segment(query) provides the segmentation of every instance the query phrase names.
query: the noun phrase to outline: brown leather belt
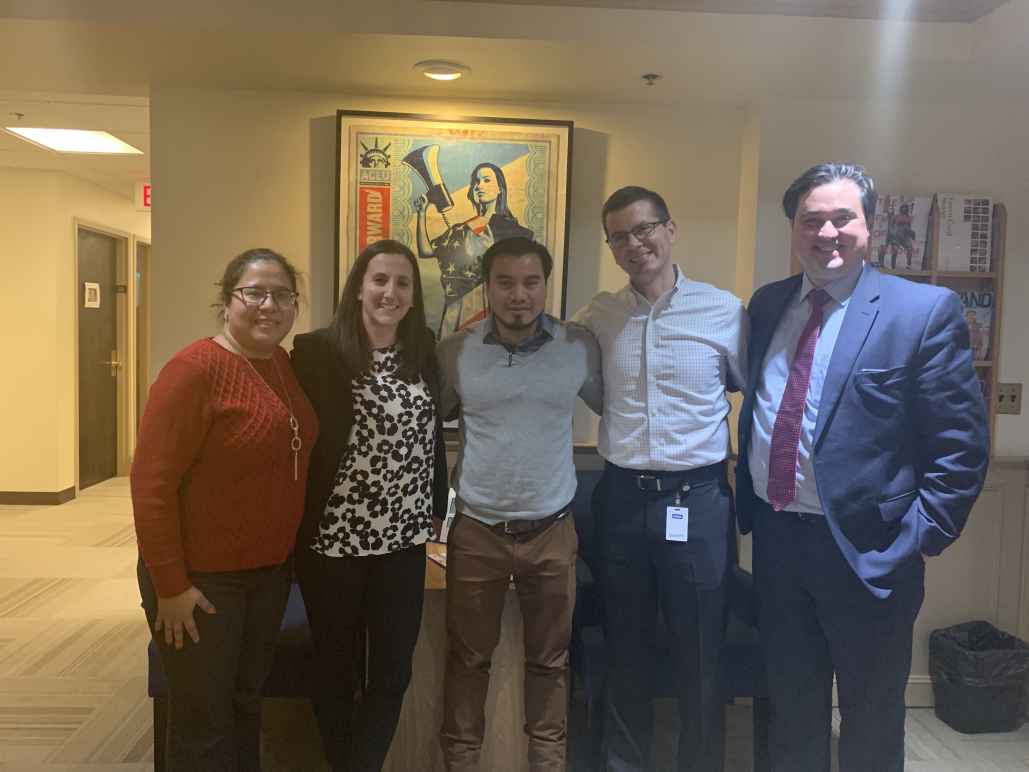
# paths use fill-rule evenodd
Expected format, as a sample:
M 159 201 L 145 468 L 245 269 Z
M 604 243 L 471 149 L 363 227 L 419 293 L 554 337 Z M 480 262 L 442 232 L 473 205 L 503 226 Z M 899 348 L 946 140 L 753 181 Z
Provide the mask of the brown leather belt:
M 536 533 L 545 529 L 570 513 L 567 508 L 543 518 L 511 520 L 491 525 L 484 523 L 473 518 L 469 518 L 498 534 L 515 537 Z

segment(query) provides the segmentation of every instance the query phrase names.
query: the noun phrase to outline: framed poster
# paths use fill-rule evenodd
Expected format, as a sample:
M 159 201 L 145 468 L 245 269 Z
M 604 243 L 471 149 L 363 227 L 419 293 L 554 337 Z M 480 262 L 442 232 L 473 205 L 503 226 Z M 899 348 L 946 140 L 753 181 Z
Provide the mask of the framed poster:
M 338 128 L 337 223 L 335 303 L 355 257 L 369 244 L 388 237 L 406 244 L 418 258 L 428 324 L 440 337 L 483 319 L 487 312 L 481 270 L 481 256 L 494 242 L 514 236 L 528 237 L 545 244 L 555 261 L 548 285 L 547 311 L 558 318 L 564 317 L 572 122 L 491 118 L 445 118 L 422 115 L 338 110 Z

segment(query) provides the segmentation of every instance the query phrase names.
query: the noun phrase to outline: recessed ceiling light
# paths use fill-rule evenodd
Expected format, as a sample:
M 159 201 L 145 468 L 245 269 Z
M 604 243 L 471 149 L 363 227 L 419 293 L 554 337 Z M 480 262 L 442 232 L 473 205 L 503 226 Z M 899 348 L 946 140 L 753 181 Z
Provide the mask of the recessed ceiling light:
M 143 154 L 143 152 L 105 131 L 42 128 L 6 127 L 6 130 L 25 140 L 48 149 L 66 153 L 103 154 Z
M 439 60 L 425 60 L 415 64 L 414 69 L 431 79 L 445 81 L 455 80 L 472 71 L 468 66 L 454 62 Z

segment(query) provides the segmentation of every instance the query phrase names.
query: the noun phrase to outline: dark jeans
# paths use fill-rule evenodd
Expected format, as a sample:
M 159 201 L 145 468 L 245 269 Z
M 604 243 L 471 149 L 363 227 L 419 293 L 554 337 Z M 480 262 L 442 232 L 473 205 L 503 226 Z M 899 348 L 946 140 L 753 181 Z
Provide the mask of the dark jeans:
M 426 566 L 425 545 L 419 545 L 392 554 L 357 557 L 328 557 L 304 548 L 297 550 L 296 567 L 314 641 L 318 669 L 313 704 L 327 758 L 334 772 L 374 772 L 380 770 L 391 745 L 411 675 L 411 663 L 421 623 Z M 354 697 L 361 685 L 359 666 L 367 639 L 368 681 L 361 708 L 356 711 Z
M 251 570 L 224 572 L 190 572 L 190 580 L 217 609 L 212 616 L 198 609 L 193 613 L 201 640 L 195 645 L 186 634 L 182 650 L 164 644 L 164 631 L 154 634 L 168 686 L 168 723 L 166 772 L 250 772 L 260 770 L 261 704 L 263 686 L 272 664 L 277 637 L 290 589 L 290 572 L 288 564 Z M 141 559 L 136 569 L 144 608 L 151 632 L 156 618 L 157 596 Z
M 792 512 L 776 512 L 763 502 L 754 514 L 754 571 L 761 639 L 770 699 L 770 756 L 774 772 L 830 772 L 832 682 L 835 672 L 841 717 L 840 772 L 902 772 L 904 765 L 904 695 L 911 664 L 913 625 L 924 596 L 924 560 L 916 554 L 896 578 L 894 593 L 887 599 L 876 598 L 864 586 L 843 557 L 824 518 L 803 518 Z
M 719 658 L 724 636 L 726 603 L 725 582 L 729 551 L 731 499 L 723 463 L 677 475 L 656 473 L 664 479 L 689 482 L 690 492 L 680 496 L 681 505 L 689 508 L 689 541 L 682 543 L 665 540 L 666 507 L 675 504 L 675 489 L 661 494 L 638 490 L 634 472 L 608 464 L 594 498 L 605 633 L 611 658 L 611 669 L 606 688 L 603 749 L 605 769 L 614 772 L 648 770 L 653 730 L 653 693 L 657 647 L 657 610 L 661 608 L 672 665 L 672 691 L 678 702 L 680 724 L 677 769 L 695 772 L 721 772 L 725 759 L 725 707 L 719 679 Z

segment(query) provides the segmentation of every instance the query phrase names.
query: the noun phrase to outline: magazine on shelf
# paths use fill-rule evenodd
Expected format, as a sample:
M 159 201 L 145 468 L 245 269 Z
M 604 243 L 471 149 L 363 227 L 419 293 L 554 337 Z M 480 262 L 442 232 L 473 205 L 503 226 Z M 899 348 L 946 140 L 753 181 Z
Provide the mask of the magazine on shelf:
M 992 209 L 994 204 L 989 196 L 939 193 L 936 197 L 938 216 L 936 234 L 938 246 L 938 269 L 942 271 L 975 272 L 989 272 L 991 268 Z
M 971 347 L 975 361 L 983 361 L 991 359 L 990 344 L 992 333 L 993 310 L 995 298 L 994 290 L 989 288 L 978 288 L 958 291 L 964 308 L 965 319 L 969 327 Z
M 873 264 L 892 271 L 923 271 L 929 268 L 926 258 L 932 200 L 931 196 L 906 196 L 891 194 L 880 195 L 870 234 L 869 251 Z

